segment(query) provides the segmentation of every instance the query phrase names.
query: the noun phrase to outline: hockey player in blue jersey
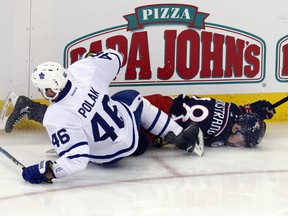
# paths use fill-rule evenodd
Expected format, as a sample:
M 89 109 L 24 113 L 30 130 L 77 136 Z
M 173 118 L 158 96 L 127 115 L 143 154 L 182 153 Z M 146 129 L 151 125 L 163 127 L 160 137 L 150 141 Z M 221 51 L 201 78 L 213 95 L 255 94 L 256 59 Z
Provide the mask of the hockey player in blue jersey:
M 93 54 L 74 63 L 66 71 L 59 63 L 47 62 L 37 66 L 31 75 L 32 83 L 37 87 L 44 97 L 52 102 L 45 112 L 42 121 L 47 131 L 55 150 L 60 157 L 55 162 L 44 161 L 24 169 L 22 175 L 25 180 L 31 183 L 39 183 L 46 182 L 51 183 L 53 178 L 60 179 L 85 169 L 89 161 L 101 164 L 114 162 L 131 155 L 137 154 L 141 144 L 139 140 L 139 132 L 141 127 L 153 134 L 161 137 L 165 140 L 190 153 L 194 152 L 202 157 L 203 152 L 203 138 L 201 130 L 194 123 L 184 129 L 180 126 L 165 113 L 152 105 L 135 90 L 127 90 L 119 92 L 109 97 L 109 87 L 110 83 L 120 71 L 123 58 L 122 54 L 111 49 L 102 52 Z M 11 114 L 10 119 L 28 112 L 29 106 Z M 44 110 L 45 106 L 37 106 Z
M 267 108 L 271 106 L 270 101 L 260 100 L 253 103 L 242 106 L 239 106 L 233 103 L 220 101 L 213 98 L 206 98 L 194 96 L 190 97 L 182 94 L 174 98 L 168 96 L 164 96 L 159 94 L 155 94 L 144 97 L 148 100 L 155 106 L 169 114 L 177 122 L 184 128 L 192 122 L 197 124 L 201 129 L 203 133 L 205 145 L 213 147 L 221 146 L 250 147 L 254 147 L 260 143 L 265 134 L 266 126 L 264 120 L 271 119 L 276 112 L 275 109 L 270 110 Z M 154 144 L 161 146 L 162 139 L 155 139 Z M 154 136 L 150 137 L 150 139 L 154 139 Z

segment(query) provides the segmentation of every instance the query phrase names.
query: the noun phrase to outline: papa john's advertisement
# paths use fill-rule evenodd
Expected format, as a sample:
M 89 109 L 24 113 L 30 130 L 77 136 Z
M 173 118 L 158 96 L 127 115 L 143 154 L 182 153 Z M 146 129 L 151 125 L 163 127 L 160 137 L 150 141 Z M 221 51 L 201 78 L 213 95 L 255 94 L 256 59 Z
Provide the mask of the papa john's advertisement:
M 266 46 L 264 40 L 253 32 L 246 32 L 245 30 L 219 24 L 206 22 L 207 17 L 209 17 L 209 11 L 203 11 L 195 5 L 177 4 L 155 4 L 139 6 L 128 14 L 123 14 L 122 20 L 123 24 L 114 26 L 104 29 L 95 29 L 95 32 L 81 36 L 67 44 L 64 49 L 64 66 L 67 67 L 79 59 L 82 54 L 88 51 L 98 52 L 104 49 L 111 48 L 118 50 L 124 54 L 123 68 L 124 72 L 119 74 L 112 84 L 112 86 L 145 86 L 210 84 L 257 83 L 261 82 L 265 78 Z M 279 64 L 283 63 L 282 59 Z

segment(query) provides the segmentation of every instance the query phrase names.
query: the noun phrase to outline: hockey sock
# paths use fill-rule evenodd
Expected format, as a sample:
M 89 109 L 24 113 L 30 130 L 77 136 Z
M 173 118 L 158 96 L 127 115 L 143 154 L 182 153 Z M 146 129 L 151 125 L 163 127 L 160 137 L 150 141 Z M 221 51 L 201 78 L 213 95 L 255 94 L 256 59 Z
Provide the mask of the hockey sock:
M 145 129 L 149 132 L 157 136 L 159 136 L 163 138 L 169 131 L 173 131 L 176 136 L 179 135 L 182 130 L 183 130 L 181 126 L 180 126 L 172 119 L 165 113 L 154 106 L 147 100 L 143 97 L 143 110 L 141 116 L 141 124 L 144 129 Z

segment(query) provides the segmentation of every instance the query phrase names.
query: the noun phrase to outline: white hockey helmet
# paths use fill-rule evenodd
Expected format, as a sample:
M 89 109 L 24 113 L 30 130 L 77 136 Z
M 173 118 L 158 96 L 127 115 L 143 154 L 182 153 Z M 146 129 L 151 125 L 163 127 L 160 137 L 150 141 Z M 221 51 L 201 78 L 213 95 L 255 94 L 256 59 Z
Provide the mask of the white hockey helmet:
M 67 74 L 65 70 L 59 63 L 51 62 L 46 62 L 37 66 L 34 70 L 31 75 L 31 80 L 34 86 L 38 88 L 43 94 L 46 99 L 51 100 L 55 99 L 58 95 L 65 87 L 68 81 Z M 54 92 L 57 94 L 53 97 L 50 97 L 46 95 L 46 89 L 47 89 L 50 88 Z

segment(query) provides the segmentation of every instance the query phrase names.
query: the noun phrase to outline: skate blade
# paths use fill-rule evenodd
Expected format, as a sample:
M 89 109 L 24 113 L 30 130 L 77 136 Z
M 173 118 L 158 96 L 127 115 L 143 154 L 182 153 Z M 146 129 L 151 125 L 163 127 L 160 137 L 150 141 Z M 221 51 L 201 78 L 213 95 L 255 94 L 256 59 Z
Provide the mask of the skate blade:
M 13 106 L 14 107 L 18 98 L 18 94 L 17 96 L 13 91 L 10 91 L 5 100 L 5 102 L 2 108 L 0 115 L 0 130 L 4 130 L 5 128 L 6 123 L 8 118 L 11 113 L 9 113 L 9 112 L 12 107 L 10 106 Z
M 45 152 L 47 154 L 57 154 L 55 150 L 56 149 L 50 149 Z
M 203 156 L 204 150 L 204 142 L 203 133 L 201 129 L 199 128 L 198 138 L 197 142 L 193 151 L 195 153 L 199 156 L 201 156 L 199 157 Z

